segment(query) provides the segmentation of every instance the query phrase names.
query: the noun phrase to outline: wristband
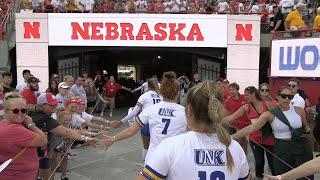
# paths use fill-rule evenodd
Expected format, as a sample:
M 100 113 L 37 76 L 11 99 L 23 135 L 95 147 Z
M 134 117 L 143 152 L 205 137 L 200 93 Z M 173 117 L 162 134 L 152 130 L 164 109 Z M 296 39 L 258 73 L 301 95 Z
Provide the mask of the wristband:
M 112 142 L 115 142 L 115 136 L 112 137 Z
M 85 142 L 88 142 L 89 137 L 87 136 L 85 136 L 84 139 Z

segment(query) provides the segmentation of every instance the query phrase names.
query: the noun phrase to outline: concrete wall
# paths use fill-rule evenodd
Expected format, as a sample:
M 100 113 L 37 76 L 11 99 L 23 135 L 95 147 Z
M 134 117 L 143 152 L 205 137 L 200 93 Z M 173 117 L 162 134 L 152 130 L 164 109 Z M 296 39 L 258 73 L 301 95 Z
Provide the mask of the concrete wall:
M 29 69 L 34 76 L 39 78 L 42 81 L 39 83 L 40 87 L 40 91 L 43 92 L 48 88 L 49 73 L 48 50 L 48 35 L 47 18 L 47 14 L 40 14 L 25 13 L 21 14 L 16 14 L 16 42 L 17 54 L 16 61 L 17 67 L 17 77 L 18 83 L 23 81 L 22 72 L 25 69 Z M 40 28 L 39 26 L 40 33 L 40 37 L 36 37 L 31 35 L 29 38 L 24 35 L 29 33 L 24 29 L 24 22 L 32 22 L 30 23 L 36 22 L 34 23 L 40 22 Z

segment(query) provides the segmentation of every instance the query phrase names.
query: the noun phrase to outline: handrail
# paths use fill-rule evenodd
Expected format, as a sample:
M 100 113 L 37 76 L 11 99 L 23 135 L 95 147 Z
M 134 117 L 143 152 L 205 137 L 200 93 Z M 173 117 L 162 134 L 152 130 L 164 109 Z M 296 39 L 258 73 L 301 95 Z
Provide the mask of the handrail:
M 13 15 L 15 7 L 15 2 L 13 1 L 10 5 L 3 19 L 0 23 L 0 40 L 4 40 L 4 37 L 7 30 L 7 25 Z
M 272 32 L 271 41 L 273 40 L 282 39 L 297 38 L 295 39 L 310 37 L 320 37 L 320 33 L 319 35 L 320 29 L 307 28 L 305 29 L 298 30 L 294 30 L 276 31 Z M 289 34 L 289 35 L 293 34 L 293 36 L 291 37 L 282 37 L 279 35 L 283 35 L 285 34 Z M 280 36 L 281 38 L 278 37 Z

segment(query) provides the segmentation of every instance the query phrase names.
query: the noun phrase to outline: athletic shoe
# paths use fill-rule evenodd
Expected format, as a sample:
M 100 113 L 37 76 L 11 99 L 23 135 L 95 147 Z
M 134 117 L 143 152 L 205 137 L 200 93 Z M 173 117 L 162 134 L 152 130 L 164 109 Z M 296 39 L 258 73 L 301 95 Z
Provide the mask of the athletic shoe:
M 76 156 L 78 153 L 74 150 L 70 149 L 68 152 L 68 155 L 72 156 Z M 80 147 L 82 146 L 80 145 L 79 143 Z M 77 147 L 76 145 L 75 147 Z
M 110 112 L 109 117 L 112 117 L 112 112 Z
M 61 177 L 61 180 L 69 180 L 68 177 Z

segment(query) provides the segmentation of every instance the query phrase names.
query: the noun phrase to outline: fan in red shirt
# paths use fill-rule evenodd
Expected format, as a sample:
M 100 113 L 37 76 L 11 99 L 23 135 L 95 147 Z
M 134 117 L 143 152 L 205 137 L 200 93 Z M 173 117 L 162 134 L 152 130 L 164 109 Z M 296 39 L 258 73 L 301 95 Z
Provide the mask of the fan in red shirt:
M 265 153 L 265 149 L 273 153 L 274 140 L 274 136 L 272 135 L 268 137 L 262 138 L 262 134 L 260 130 L 253 133 L 249 135 L 250 144 L 255 160 L 255 173 L 257 178 L 263 178 L 264 169 L 265 161 L 265 154 L 266 154 L 269 166 L 272 174 L 274 174 L 273 163 L 273 158 L 270 153 Z M 251 123 L 256 122 L 259 117 L 262 113 L 268 110 L 266 103 L 262 100 L 261 95 L 258 89 L 257 90 L 254 86 L 250 86 L 244 89 L 245 96 L 248 102 L 249 103 L 245 104 L 234 113 L 230 115 L 223 118 L 223 123 L 227 124 L 231 124 L 235 120 L 243 115 L 247 115 L 248 119 L 250 119 Z M 264 149 L 260 147 L 263 145 Z
M 240 107 L 246 103 L 246 101 L 245 96 L 240 94 L 239 91 L 239 85 L 236 83 L 231 83 L 229 86 L 229 92 L 230 96 L 225 100 L 224 105 L 224 106 L 227 111 L 227 113 L 232 114 L 237 111 Z M 232 124 L 232 126 L 235 128 L 229 128 L 230 134 L 234 134 L 235 133 L 237 129 L 241 129 L 251 124 L 246 115 L 242 115 L 242 116 L 236 119 Z M 243 138 L 238 140 L 239 143 L 244 150 L 246 153 L 247 151 L 247 146 L 248 142 L 247 142 L 246 138 Z
M 31 108 L 32 106 L 37 104 L 37 97 L 36 93 L 39 89 L 39 84 L 37 84 L 41 81 L 38 78 L 34 77 L 30 77 L 28 80 L 28 87 L 24 89 L 21 93 L 22 97 L 26 100 L 28 108 Z
M 109 116 L 112 117 L 112 113 L 114 108 L 115 108 L 115 97 L 118 91 L 122 89 L 126 90 L 130 92 L 132 91 L 130 89 L 123 86 L 114 81 L 114 76 L 110 76 L 110 78 L 108 82 L 106 82 L 103 88 L 105 92 L 105 97 L 104 97 L 109 103 L 110 108 L 110 112 Z M 104 107 L 102 109 L 100 117 L 104 115 L 105 104 Z

